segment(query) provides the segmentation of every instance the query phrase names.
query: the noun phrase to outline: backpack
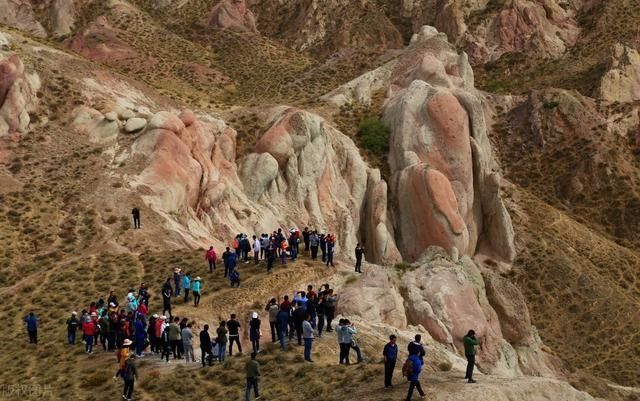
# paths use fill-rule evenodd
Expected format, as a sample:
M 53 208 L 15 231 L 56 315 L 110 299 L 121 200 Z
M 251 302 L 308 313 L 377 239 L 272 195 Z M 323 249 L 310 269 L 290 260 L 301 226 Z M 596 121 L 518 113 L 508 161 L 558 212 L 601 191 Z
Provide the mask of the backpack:
M 402 367 L 402 375 L 408 378 L 413 374 L 413 364 L 412 360 L 408 358 L 404 363 Z

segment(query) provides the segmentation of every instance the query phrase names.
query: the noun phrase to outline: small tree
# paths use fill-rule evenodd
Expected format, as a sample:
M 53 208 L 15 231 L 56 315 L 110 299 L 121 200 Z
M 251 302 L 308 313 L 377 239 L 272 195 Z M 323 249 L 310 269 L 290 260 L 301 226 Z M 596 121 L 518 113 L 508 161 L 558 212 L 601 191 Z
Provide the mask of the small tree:
M 384 155 L 388 152 L 389 148 L 390 129 L 385 125 L 376 117 L 365 117 L 360 123 L 358 129 L 358 133 L 362 146 L 366 149 L 377 155 Z

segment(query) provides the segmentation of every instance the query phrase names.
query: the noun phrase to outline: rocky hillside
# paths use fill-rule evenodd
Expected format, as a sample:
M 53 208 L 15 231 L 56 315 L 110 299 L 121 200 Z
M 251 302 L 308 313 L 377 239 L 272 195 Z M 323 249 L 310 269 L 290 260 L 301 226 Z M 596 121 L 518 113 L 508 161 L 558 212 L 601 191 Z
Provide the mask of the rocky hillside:
M 344 400 L 345 389 L 365 400 L 384 400 L 372 378 L 380 376 L 379 349 L 388 333 L 397 332 L 404 342 L 420 331 L 430 350 L 426 382 L 434 399 L 453 400 L 634 400 L 637 395 L 637 349 L 640 247 L 636 233 L 640 218 L 640 44 L 632 23 L 640 14 L 639 5 L 632 1 L 490 0 L 407 1 L 385 0 L 184 0 L 180 1 L 0 0 L 0 91 L 0 291 L 5 298 L 0 316 L 15 325 L 14 343 L 2 343 L 3 383 L 30 376 L 34 385 L 50 385 L 49 399 L 113 399 L 118 391 L 108 382 L 112 363 L 105 357 L 90 358 L 64 347 L 62 323 L 68 313 L 113 289 L 148 282 L 156 289 L 174 266 L 203 272 L 201 249 L 211 244 L 220 250 L 237 232 L 262 233 L 278 227 L 307 226 L 337 234 L 338 269 L 323 269 L 308 259 L 277 271 L 274 276 L 247 270 L 248 288 L 236 293 L 225 288 L 221 279 L 205 280 L 204 308 L 195 313 L 183 304 L 177 308 L 203 324 L 229 313 L 228 304 L 244 315 L 267 299 L 310 283 L 331 282 L 341 295 L 339 311 L 363 327 L 362 342 L 370 362 L 345 378 L 332 372 L 334 345 L 328 338 L 320 342 L 319 372 L 332 383 L 311 382 L 302 392 Z M 161 399 L 180 392 L 185 380 L 213 382 L 200 390 L 223 397 L 236 380 L 186 368 L 168 368 L 144 361 L 140 399 Z M 472 389 L 455 383 L 464 367 L 461 338 L 470 327 L 486 340 L 477 360 L 484 384 Z M 43 348 L 24 350 L 21 318 L 28 309 L 41 316 Z M 296 380 L 266 377 L 266 398 L 284 400 L 310 378 L 292 373 Z M 383 152 L 369 148 L 358 126 L 365 117 L 385 128 Z M 351 274 L 352 250 L 357 242 L 366 244 L 368 264 L 362 277 Z M 129 212 L 134 205 L 142 209 L 143 230 L 130 230 Z M 300 364 L 291 352 L 281 356 L 266 354 L 265 363 Z

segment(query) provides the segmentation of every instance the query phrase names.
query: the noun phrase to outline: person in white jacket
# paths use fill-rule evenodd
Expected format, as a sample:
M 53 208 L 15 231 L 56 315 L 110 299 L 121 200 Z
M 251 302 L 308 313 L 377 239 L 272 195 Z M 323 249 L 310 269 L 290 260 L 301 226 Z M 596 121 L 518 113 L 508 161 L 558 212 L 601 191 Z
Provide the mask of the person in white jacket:
M 261 244 L 260 240 L 258 239 L 256 235 L 254 235 L 253 238 L 254 261 L 256 265 L 259 263 L 260 256 Z

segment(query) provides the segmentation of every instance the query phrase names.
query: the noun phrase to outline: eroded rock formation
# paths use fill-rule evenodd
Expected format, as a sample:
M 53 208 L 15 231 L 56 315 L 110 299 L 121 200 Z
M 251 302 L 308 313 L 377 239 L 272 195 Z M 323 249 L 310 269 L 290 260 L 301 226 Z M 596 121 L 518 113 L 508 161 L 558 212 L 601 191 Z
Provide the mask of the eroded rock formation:
M 222 0 L 212 9 L 207 19 L 207 27 L 215 29 L 226 29 L 237 32 L 243 32 L 258 33 L 256 26 L 256 20 L 252 11 L 248 9 L 245 0 Z
M 31 119 L 29 113 L 35 111 L 38 103 L 36 94 L 40 86 L 40 81 L 39 76 L 35 73 L 29 73 L 25 72 L 24 64 L 18 55 L 12 55 L 4 59 L 0 59 L 0 138 L 7 137 L 18 138 L 22 135 L 28 132 Z

